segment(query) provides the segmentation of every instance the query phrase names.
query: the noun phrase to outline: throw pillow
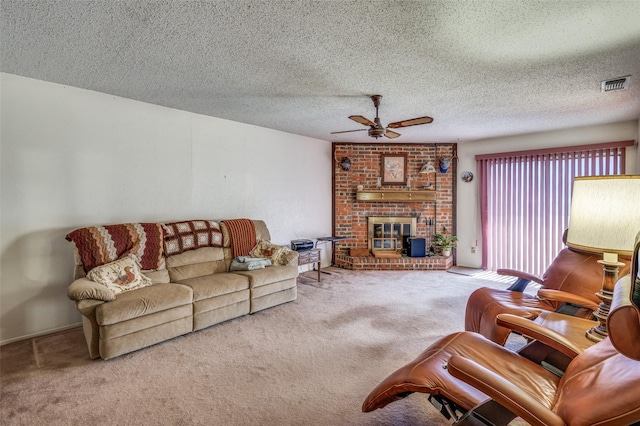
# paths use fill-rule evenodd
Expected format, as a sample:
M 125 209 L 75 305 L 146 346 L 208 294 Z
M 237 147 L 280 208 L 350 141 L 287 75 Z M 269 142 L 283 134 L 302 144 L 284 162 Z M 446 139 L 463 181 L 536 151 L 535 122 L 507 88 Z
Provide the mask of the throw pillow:
M 271 261 L 272 265 L 281 265 L 281 260 L 286 251 L 285 247 L 273 244 L 268 241 L 262 240 L 258 240 L 256 245 L 249 254 L 249 256 L 257 258 L 267 258 Z
M 152 284 L 152 280 L 142 274 L 139 262 L 135 255 L 129 253 L 129 255 L 110 263 L 91 269 L 87 275 L 87 278 L 105 286 L 111 290 L 117 295 L 123 292 L 150 285 Z

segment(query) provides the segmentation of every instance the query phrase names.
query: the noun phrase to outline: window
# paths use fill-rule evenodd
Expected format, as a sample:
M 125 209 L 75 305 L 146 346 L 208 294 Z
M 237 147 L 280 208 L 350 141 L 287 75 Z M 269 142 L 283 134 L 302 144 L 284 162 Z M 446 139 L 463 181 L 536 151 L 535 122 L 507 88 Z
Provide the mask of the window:
M 514 269 L 541 275 L 563 247 L 562 236 L 568 225 L 569 211 L 573 179 L 578 176 L 613 175 L 624 174 L 625 162 L 625 147 L 633 145 L 633 140 L 613 143 L 476 156 L 481 194 L 482 248 L 482 265 L 484 269 L 493 270 L 500 268 Z

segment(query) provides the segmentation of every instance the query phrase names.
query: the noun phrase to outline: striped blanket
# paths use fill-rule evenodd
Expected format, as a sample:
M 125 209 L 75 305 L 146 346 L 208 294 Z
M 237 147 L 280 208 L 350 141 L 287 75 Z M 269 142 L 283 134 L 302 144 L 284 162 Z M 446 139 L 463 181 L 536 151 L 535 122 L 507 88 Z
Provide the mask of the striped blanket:
M 95 267 L 112 262 L 130 253 L 136 255 L 143 270 L 151 270 L 158 269 L 161 265 L 163 245 L 163 231 L 161 225 L 156 223 L 129 223 L 112 225 L 88 227 L 75 230 L 66 235 L 66 240 L 73 242 L 77 249 L 86 273 Z
M 235 219 L 231 220 L 225 220 L 223 221 L 229 232 L 230 244 L 232 251 L 233 257 L 244 256 L 248 255 L 251 250 L 256 246 L 256 232 L 254 223 L 249 219 Z

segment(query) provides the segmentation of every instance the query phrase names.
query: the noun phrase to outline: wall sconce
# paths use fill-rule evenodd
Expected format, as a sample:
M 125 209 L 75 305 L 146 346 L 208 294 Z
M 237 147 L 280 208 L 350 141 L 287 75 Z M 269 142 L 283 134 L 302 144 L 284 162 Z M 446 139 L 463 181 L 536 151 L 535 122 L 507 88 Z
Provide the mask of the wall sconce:
M 349 171 L 351 167 L 351 161 L 348 157 L 344 157 L 340 160 L 340 164 L 343 170 L 345 171 Z
M 421 174 L 428 174 L 433 173 L 435 178 L 435 176 L 436 170 L 432 162 L 430 161 L 423 165 L 419 172 Z M 432 182 L 431 184 L 430 179 L 429 177 L 427 178 L 428 182 L 424 187 L 426 189 L 430 189 L 432 186 Z
M 439 164 L 440 172 L 445 173 L 446 173 L 449 168 L 451 164 L 451 159 L 447 157 L 442 157 Z
M 432 162 L 428 162 L 424 164 L 420 170 L 419 173 L 423 174 L 426 173 L 436 173 L 435 167 L 434 166 Z

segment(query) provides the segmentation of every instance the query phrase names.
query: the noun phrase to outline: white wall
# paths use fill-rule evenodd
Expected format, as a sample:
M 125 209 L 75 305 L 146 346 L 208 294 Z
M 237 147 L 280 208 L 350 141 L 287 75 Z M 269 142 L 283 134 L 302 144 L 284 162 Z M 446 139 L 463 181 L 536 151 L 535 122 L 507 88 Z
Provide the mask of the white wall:
M 72 245 L 63 238 L 69 231 L 82 226 L 139 221 L 165 221 L 204 218 L 217 219 L 245 217 L 265 220 L 276 243 L 288 244 L 291 239 L 331 235 L 331 143 L 230 121 L 194 114 L 103 94 L 2 73 L 1 77 L 0 174 L 0 344 L 80 324 L 81 318 L 65 291 L 72 279 L 73 260 Z
M 463 171 L 471 171 L 477 178 L 477 173 L 475 155 L 484 154 L 580 145 L 629 140 L 638 140 L 639 124 L 638 120 L 626 122 L 553 131 L 499 138 L 463 142 L 458 144 L 458 154 L 459 158 L 458 169 L 457 218 L 457 234 L 459 238 L 457 252 L 457 265 L 479 268 L 482 263 L 481 243 L 482 243 L 478 187 L 478 181 L 475 177 L 472 182 L 466 183 L 459 179 Z M 637 146 L 626 148 L 626 174 L 638 174 L 638 168 Z M 476 247 L 476 251 L 472 254 L 472 247 Z

